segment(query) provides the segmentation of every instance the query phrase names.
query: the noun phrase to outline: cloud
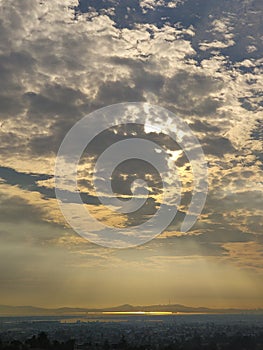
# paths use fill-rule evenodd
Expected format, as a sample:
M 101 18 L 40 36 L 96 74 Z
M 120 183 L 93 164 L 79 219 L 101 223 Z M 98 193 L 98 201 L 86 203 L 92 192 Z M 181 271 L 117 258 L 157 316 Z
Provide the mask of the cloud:
M 68 0 L 61 2 L 28 0 L 25 4 L 18 0 L 0 1 L 0 177 L 1 179 L 1 221 L 6 227 L 1 231 L 1 242 L 5 242 L 2 250 L 7 249 L 2 262 L 6 259 L 12 265 L 5 276 L 13 272 L 16 278 L 29 282 L 30 272 L 24 274 L 15 261 L 21 259 L 28 272 L 43 249 L 33 250 L 28 261 L 18 248 L 23 239 L 40 246 L 44 242 L 56 249 L 50 253 L 55 266 L 58 260 L 55 255 L 58 250 L 67 262 L 68 251 L 60 252 L 67 248 L 77 258 L 68 262 L 75 274 L 75 266 L 82 266 L 77 285 L 81 287 L 81 280 L 85 279 L 85 268 L 101 267 L 110 260 L 109 266 L 119 266 L 125 262 L 135 274 L 136 267 L 145 271 L 147 265 L 150 270 L 158 266 L 158 261 L 166 262 L 160 265 L 167 267 L 175 261 L 188 264 L 194 257 L 218 260 L 220 264 L 233 264 L 242 270 L 246 266 L 258 273 L 262 269 L 261 258 L 262 247 L 262 30 L 260 24 L 261 0 L 255 0 L 250 2 L 204 1 L 198 7 L 195 1 L 118 1 Z M 209 183 L 211 184 L 207 204 L 199 221 L 187 236 L 178 236 L 178 224 L 184 217 L 191 195 L 191 170 L 183 153 L 175 159 L 183 183 L 186 185 L 182 208 L 181 206 L 177 218 L 161 237 L 137 249 L 136 253 L 104 253 L 97 247 L 93 248 L 71 231 L 63 229 L 66 224 L 55 201 L 53 174 L 55 157 L 61 142 L 72 126 L 84 116 L 100 107 L 124 101 L 145 101 L 166 107 L 190 124 L 204 149 L 209 166 Z M 159 206 L 160 178 L 145 164 L 130 162 L 115 171 L 114 189 L 120 196 L 130 196 L 130 184 L 137 174 L 148 179 L 151 196 L 141 211 L 130 216 L 119 218 L 101 206 L 93 191 L 91 184 L 92 165 L 98 156 L 110 144 L 123 139 L 124 131 L 120 128 L 116 135 L 111 129 L 92 142 L 88 155 L 81 160 L 79 184 L 84 193 L 83 197 L 95 217 L 108 223 L 132 225 L 146 220 Z M 179 147 L 163 135 L 148 133 L 148 138 L 165 145 L 168 153 L 179 151 Z M 54 276 L 48 277 L 48 270 L 52 264 L 47 263 L 44 257 L 40 259 L 30 283 L 37 277 L 37 267 L 46 281 L 54 281 Z M 62 267 L 57 270 L 63 278 L 70 278 Z M 142 130 L 132 130 L 137 136 L 146 136 Z M 15 285 L 14 279 L 11 284 L 7 284 L 5 298 L 8 288 Z M 141 259 L 145 263 L 145 270 L 138 261 Z M 96 277 L 89 279 L 92 284 Z M 135 172 L 125 177 L 133 169 Z M 97 299 L 93 289 L 93 299 Z

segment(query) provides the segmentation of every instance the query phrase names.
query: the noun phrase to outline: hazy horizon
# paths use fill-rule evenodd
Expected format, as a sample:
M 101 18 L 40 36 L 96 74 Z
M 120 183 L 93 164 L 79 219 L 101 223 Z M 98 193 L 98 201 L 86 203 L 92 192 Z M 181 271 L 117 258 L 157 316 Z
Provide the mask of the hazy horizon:
M 1 307 L 8 308 L 28 308 L 49 310 L 54 311 L 62 309 L 76 309 L 84 310 L 89 312 L 89 310 L 100 313 L 104 311 L 108 311 L 113 313 L 118 312 L 117 309 L 124 313 L 126 309 L 128 314 L 128 309 L 131 309 L 131 312 L 143 311 L 146 312 L 152 312 L 147 310 L 147 308 L 152 308 L 158 312 L 162 312 L 162 307 L 164 307 L 167 312 L 177 312 L 181 313 L 188 312 L 192 313 L 190 310 L 198 309 L 217 310 L 238 310 L 242 311 L 245 310 L 250 311 L 262 310 L 263 312 L 263 307 L 247 308 L 242 307 L 244 306 L 238 307 L 222 307 L 214 306 L 216 307 L 210 306 L 210 307 L 202 305 L 185 305 L 176 303 L 170 304 L 160 304 L 136 305 L 127 304 L 114 305 L 94 306 L 84 305 L 80 306 L 76 305 L 59 305 L 55 307 L 44 306 L 38 305 L 8 305 L 0 304 L 0 315 L 1 313 Z M 189 309 L 189 311 L 171 311 L 174 307 Z M 160 310 L 157 310 L 159 306 Z M 171 310 L 169 311 L 169 306 Z

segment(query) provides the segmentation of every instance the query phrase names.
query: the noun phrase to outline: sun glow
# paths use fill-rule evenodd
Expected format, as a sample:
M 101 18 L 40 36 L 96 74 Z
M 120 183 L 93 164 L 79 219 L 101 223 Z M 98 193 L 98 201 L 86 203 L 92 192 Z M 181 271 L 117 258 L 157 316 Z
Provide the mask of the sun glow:
M 174 313 L 172 312 L 164 312 L 154 311 L 150 312 L 146 311 L 142 311 L 128 312 L 121 311 L 119 312 L 102 312 L 102 314 L 107 315 L 171 315 Z

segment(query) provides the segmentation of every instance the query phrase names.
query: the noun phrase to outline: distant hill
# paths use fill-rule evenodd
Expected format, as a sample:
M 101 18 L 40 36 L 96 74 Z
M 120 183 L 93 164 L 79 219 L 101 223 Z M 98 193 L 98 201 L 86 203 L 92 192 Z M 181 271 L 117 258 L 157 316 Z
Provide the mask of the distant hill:
M 193 313 L 212 314 L 263 314 L 263 309 L 236 309 L 232 308 L 228 309 L 214 309 L 202 307 L 191 307 L 178 304 L 164 305 L 135 306 L 134 306 L 126 304 L 118 306 L 107 308 L 100 309 L 92 308 L 72 308 L 68 307 L 58 308 L 44 308 L 29 306 L 12 306 L 0 305 L 0 316 L 49 316 L 76 315 L 80 315 L 84 316 L 90 313 L 114 312 L 162 312 L 183 313 L 189 314 Z

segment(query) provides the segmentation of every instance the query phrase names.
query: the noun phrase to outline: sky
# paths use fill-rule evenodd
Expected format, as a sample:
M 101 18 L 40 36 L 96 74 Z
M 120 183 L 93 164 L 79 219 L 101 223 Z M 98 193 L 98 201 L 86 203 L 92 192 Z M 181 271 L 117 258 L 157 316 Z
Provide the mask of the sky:
M 263 307 L 263 214 L 262 150 L 263 132 L 262 91 L 263 82 L 262 67 L 262 0 L 199 0 L 104 0 L 26 0 L 0 0 L 0 283 L 0 305 L 31 305 L 49 307 L 72 306 L 99 307 L 125 304 L 142 305 L 175 303 L 193 306 L 255 308 Z M 82 156 L 78 176 L 79 189 L 83 194 L 85 205 L 95 218 L 114 227 L 131 227 L 149 219 L 157 209 L 162 191 L 160 177 L 151 166 L 130 160 L 115 170 L 112 189 L 123 200 L 131 195 L 131 182 L 138 177 L 148 181 L 149 198 L 141 210 L 130 215 L 116 213 L 103 205 L 98 199 L 92 185 L 92 166 L 101 153 L 114 142 L 136 136 L 154 140 L 169 153 L 165 160 L 173 159 L 184 187 L 182 204 L 175 220 L 159 235 L 145 244 L 125 249 L 107 248 L 85 239 L 73 230 L 62 215 L 55 193 L 54 170 L 57 152 L 68 131 L 81 119 L 100 108 L 123 102 L 144 102 L 166 108 L 188 124 L 202 147 L 207 162 L 209 190 L 203 211 L 191 230 L 185 233 L 180 232 L 178 224 L 186 214 L 193 183 L 191 168 L 178 145 L 159 133 L 147 133 L 144 128 L 121 127 L 107 130 L 96 138 Z M 88 224 L 87 229 L 91 231 L 95 228 Z M 100 123 L 94 118 L 94 125 Z

